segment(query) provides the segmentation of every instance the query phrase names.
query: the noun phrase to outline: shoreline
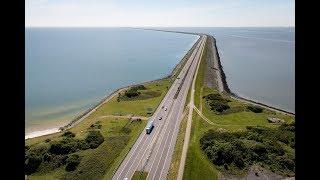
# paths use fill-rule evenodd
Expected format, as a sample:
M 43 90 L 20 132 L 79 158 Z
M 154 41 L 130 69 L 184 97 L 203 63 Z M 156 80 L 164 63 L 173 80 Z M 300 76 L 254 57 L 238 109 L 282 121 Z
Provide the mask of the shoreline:
M 199 42 L 200 38 L 198 38 L 187 52 L 181 59 L 174 67 L 169 74 L 161 78 L 156 79 L 139 83 L 132 84 L 125 86 L 119 88 L 113 91 L 104 97 L 95 104 L 91 106 L 91 107 L 80 114 L 68 122 L 66 122 L 66 125 L 58 127 L 50 128 L 43 130 L 39 130 L 31 132 L 27 134 L 25 134 L 25 140 L 34 138 L 38 137 L 52 134 L 61 132 L 71 128 L 78 124 L 87 117 L 94 112 L 101 106 L 106 103 L 119 93 L 133 86 L 139 85 L 143 85 L 161 80 L 172 77 L 176 74 L 176 70 L 180 68 L 183 63 L 185 62 L 186 58 L 195 47 L 198 42 Z
M 223 86 L 223 91 L 231 95 L 231 98 L 235 99 L 259 106 L 275 111 L 291 115 L 295 115 L 295 113 L 290 111 L 269 105 L 262 102 L 256 101 L 248 98 L 242 97 L 231 91 L 228 85 L 226 78 L 220 58 L 218 49 L 216 43 L 216 39 L 212 36 L 207 34 L 205 35 L 210 36 L 213 38 L 214 42 L 213 42 L 216 54 L 217 54 L 218 67 L 219 69 L 221 79 Z
M 295 116 L 295 113 L 280 108 L 274 107 L 271 105 L 266 104 L 246 98 L 240 96 L 236 94 L 231 91 L 226 80 L 226 76 L 223 70 L 223 68 L 216 43 L 216 39 L 212 35 L 201 33 L 196 33 L 179 31 L 163 30 L 156 29 L 140 28 L 132 28 L 135 29 L 157 31 L 173 33 L 180 33 L 185 34 L 198 35 L 199 37 L 192 47 L 188 51 L 179 62 L 167 76 L 157 79 L 129 85 L 127 86 L 121 87 L 111 92 L 111 93 L 104 97 L 94 105 L 70 121 L 67 125 L 57 128 L 53 128 L 31 132 L 25 135 L 25 140 L 42 136 L 56 133 L 61 132 L 73 127 L 79 123 L 101 106 L 107 102 L 120 92 L 124 91 L 124 90 L 133 86 L 146 84 L 165 79 L 174 76 L 176 69 L 180 67 L 189 53 L 195 46 L 199 41 L 201 35 L 205 35 L 209 37 L 213 38 L 214 42 L 213 42 L 217 57 L 218 67 L 220 75 L 220 78 L 222 82 L 222 86 L 223 91 L 229 94 L 233 98 L 242 101 L 269 109 L 275 111 Z

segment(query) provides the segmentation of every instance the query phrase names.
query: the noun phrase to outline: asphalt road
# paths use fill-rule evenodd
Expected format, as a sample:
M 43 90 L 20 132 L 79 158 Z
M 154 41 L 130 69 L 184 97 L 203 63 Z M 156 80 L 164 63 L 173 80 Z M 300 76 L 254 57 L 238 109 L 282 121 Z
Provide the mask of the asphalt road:
M 200 59 L 200 55 L 205 43 L 205 36 L 201 36 L 201 39 L 192 53 L 176 80 L 175 80 L 157 109 L 151 119 L 154 120 L 154 128 L 150 134 L 146 134 L 145 130 L 142 132 L 113 177 L 114 180 L 118 180 L 131 179 L 135 171 L 143 171 L 148 172 L 148 180 L 166 179 L 170 165 L 173 152 L 179 130 L 182 114 L 186 100 L 187 95 L 196 70 L 197 64 Z M 175 99 L 175 94 L 179 92 Z M 179 85 L 180 87 L 180 91 L 178 91 Z M 158 119 L 162 116 L 162 120 Z

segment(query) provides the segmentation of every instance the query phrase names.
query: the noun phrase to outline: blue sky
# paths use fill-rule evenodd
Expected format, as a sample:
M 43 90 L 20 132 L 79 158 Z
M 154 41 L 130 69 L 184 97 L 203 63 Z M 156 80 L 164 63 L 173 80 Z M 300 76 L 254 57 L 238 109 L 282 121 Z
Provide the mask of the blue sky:
M 295 26 L 295 5 L 294 0 L 199 0 L 126 0 L 26 0 L 26 14 L 25 25 L 28 27 L 76 27 L 140 27 L 201 27 L 225 27 L 278 26 Z

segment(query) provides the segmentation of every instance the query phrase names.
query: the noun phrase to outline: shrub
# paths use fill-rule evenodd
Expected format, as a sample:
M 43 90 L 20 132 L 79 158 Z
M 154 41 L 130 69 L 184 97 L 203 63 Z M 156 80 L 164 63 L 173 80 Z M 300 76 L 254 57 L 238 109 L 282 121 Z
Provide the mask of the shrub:
M 47 143 L 51 141 L 51 139 L 46 139 L 45 142 Z
M 38 155 L 34 154 L 31 154 L 27 155 L 25 162 L 25 173 L 28 175 L 32 174 L 32 173 L 36 172 L 36 171 L 40 165 L 42 161 L 42 157 Z
M 247 109 L 255 113 L 261 113 L 263 110 L 264 109 L 258 106 L 248 106 Z
M 69 138 L 74 137 L 75 137 L 75 134 L 69 131 L 68 131 L 64 132 L 65 133 L 61 136 L 67 137 L 71 137 Z
M 203 96 L 203 98 L 205 98 L 207 103 L 210 107 L 211 110 L 214 110 L 220 113 L 227 110 L 228 109 L 230 109 L 230 106 L 228 104 L 229 100 L 225 99 L 219 94 L 208 94 L 207 96 Z
M 284 125 L 277 128 L 259 127 L 260 126 L 254 127 L 253 126 L 247 127 L 247 131 L 235 132 L 227 132 L 210 130 L 203 135 L 200 140 L 200 146 L 202 150 L 213 164 L 217 165 L 218 168 L 228 170 L 226 171 L 242 170 L 247 169 L 247 165 L 258 164 L 268 168 L 273 171 L 282 175 L 294 174 L 295 168 L 295 158 L 294 151 L 290 150 L 294 145 L 294 133 L 292 130 L 294 125 Z M 288 142 L 287 145 L 282 142 Z
M 131 129 L 127 127 L 124 127 L 120 130 L 123 132 L 127 134 L 129 134 L 131 131 Z M 141 119 L 140 120 L 141 122 Z
M 66 165 L 65 170 L 68 171 L 74 171 L 77 167 L 79 164 L 81 160 L 82 159 L 78 156 L 80 155 L 74 154 L 70 156 L 66 159 Z
M 62 141 L 56 141 L 52 142 L 51 146 L 50 147 L 49 152 L 53 154 L 67 154 L 71 152 L 75 152 L 77 149 L 77 145 L 76 141 L 60 140 Z
M 100 144 L 104 142 L 104 137 L 101 135 L 100 131 L 89 131 L 89 133 L 86 137 L 85 140 L 92 149 L 97 148 Z

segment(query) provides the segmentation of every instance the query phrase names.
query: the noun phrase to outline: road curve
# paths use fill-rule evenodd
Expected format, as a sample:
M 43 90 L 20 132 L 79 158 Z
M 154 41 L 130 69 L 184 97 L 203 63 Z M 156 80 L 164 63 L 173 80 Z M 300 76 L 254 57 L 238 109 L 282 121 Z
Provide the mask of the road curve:
M 178 76 L 175 80 L 150 120 L 154 120 L 154 129 L 149 135 L 144 131 L 142 132 L 114 175 L 112 179 L 117 180 L 131 179 L 135 171 L 143 171 L 148 172 L 147 180 L 151 180 L 166 179 L 170 165 L 173 152 L 180 125 L 182 114 L 186 100 L 187 94 L 195 73 L 197 65 L 200 59 L 201 52 L 204 47 L 206 36 L 202 35 L 200 40 Z M 162 116 L 162 120 L 158 119 Z

